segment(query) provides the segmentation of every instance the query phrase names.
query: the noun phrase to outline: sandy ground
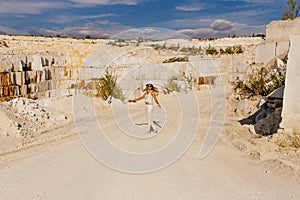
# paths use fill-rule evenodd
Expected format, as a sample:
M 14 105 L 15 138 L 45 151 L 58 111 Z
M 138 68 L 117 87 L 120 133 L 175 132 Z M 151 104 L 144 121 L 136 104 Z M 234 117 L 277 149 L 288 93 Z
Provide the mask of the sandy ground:
M 238 144 L 244 144 L 246 140 L 242 139 L 246 137 L 252 137 L 250 133 L 245 133 L 246 136 L 240 136 L 246 129 L 239 126 L 234 117 L 227 118 L 224 129 L 213 151 L 203 159 L 199 159 L 199 151 L 208 129 L 211 113 L 211 100 L 207 90 L 197 92 L 201 118 L 195 139 L 183 156 L 171 165 L 160 170 L 150 173 L 137 174 L 123 173 L 112 169 L 100 163 L 88 152 L 78 136 L 77 131 L 73 124 L 51 132 L 55 137 L 46 142 L 27 147 L 22 150 L 1 155 L 0 174 L 0 193 L 1 199 L 128 199 L 252 199 L 297 199 L 300 195 L 300 184 L 296 169 L 276 162 L 279 154 L 273 151 L 274 156 L 264 157 L 260 148 L 252 152 L 237 148 Z M 173 96 L 160 95 L 159 98 L 166 114 L 164 126 L 156 136 L 145 139 L 134 139 L 123 134 L 115 124 L 115 120 L 109 108 L 98 110 L 98 120 L 107 137 L 115 144 L 129 151 L 142 152 L 152 151 L 166 144 L 175 137 L 178 123 L 181 119 L 177 99 Z M 142 103 L 128 105 L 133 121 L 142 123 L 144 112 Z M 85 132 L 93 131 L 97 127 L 92 127 L 88 119 L 84 119 L 79 122 Z M 262 156 L 254 156 L 253 152 L 258 152 Z M 296 159 L 297 154 L 288 156 Z

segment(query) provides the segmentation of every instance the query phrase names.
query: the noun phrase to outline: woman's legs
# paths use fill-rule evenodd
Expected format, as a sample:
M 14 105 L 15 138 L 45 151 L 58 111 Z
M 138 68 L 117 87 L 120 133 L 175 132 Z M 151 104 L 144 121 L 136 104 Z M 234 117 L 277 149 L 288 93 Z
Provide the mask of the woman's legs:
M 148 129 L 149 133 L 151 130 L 151 126 L 154 130 L 153 118 L 152 120 L 153 106 L 154 105 L 146 105 L 146 113 L 148 125 Z

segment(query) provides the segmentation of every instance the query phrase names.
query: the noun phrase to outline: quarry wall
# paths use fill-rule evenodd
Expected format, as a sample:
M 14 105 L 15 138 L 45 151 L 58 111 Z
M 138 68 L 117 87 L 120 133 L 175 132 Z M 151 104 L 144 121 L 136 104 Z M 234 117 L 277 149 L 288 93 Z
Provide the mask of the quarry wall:
M 179 56 L 178 52 L 155 50 L 145 43 L 144 46 L 137 46 L 132 42 L 123 46 L 114 45 L 110 44 L 115 40 L 105 40 L 97 39 L 93 40 L 64 38 L 18 36 L 0 35 L 1 62 L 0 63 L 0 96 L 1 100 L 21 96 L 33 98 L 46 98 L 73 95 L 77 93 L 82 93 L 93 96 L 97 93 L 98 82 L 102 78 L 105 67 L 109 66 L 113 68 L 116 75 L 121 77 L 134 68 L 141 66 L 149 66 L 145 69 L 136 73 L 133 78 L 137 80 L 154 80 L 162 82 L 166 82 L 169 77 L 183 73 L 196 74 L 195 68 L 199 76 L 207 77 L 207 81 L 224 73 L 229 80 L 233 74 L 246 74 L 249 63 L 253 62 L 254 56 L 255 45 L 261 42 L 261 38 L 226 38 L 213 41 L 203 41 L 187 39 L 176 40 L 176 45 L 183 47 L 206 47 L 210 45 L 217 47 L 237 45 L 242 45 L 246 53 L 237 55 L 228 55 L 211 57 L 206 55 L 193 56 L 189 56 L 190 61 L 187 63 L 183 62 L 173 63 L 163 63 L 163 61 L 173 57 Z M 166 41 L 159 42 L 168 46 L 175 44 L 175 40 L 170 40 Z M 154 67 L 160 65 L 160 70 Z M 164 66 L 167 70 L 161 70 Z M 194 72 L 190 72 L 193 67 Z
M 300 133 L 300 127 L 299 123 L 300 119 L 300 108 L 299 104 L 300 100 L 299 89 L 300 84 L 299 80 L 300 74 L 300 70 L 299 66 L 300 60 L 300 17 L 293 20 L 283 20 L 273 21 L 267 25 L 266 30 L 266 40 L 262 44 L 257 46 L 256 51 L 255 62 L 267 65 L 271 60 L 275 58 L 279 58 L 288 53 L 287 73 L 286 75 L 284 92 L 282 114 L 281 112 L 282 121 L 280 127 L 287 131 L 295 132 Z
M 300 33 L 300 17 L 297 18 L 293 20 L 279 20 L 270 22 L 266 27 L 266 40 L 261 44 L 257 46 L 256 53 L 255 62 L 257 63 L 261 63 L 266 64 L 276 57 L 280 57 L 280 56 L 288 51 L 290 47 L 290 36 L 293 35 L 299 35 Z

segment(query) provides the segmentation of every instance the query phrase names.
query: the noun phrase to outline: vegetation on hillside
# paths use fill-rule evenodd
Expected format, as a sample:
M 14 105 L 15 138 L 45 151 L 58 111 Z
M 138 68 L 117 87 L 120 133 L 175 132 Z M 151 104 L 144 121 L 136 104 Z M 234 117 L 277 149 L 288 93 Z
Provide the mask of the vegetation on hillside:
M 263 68 L 257 73 L 255 73 L 251 75 L 250 76 L 247 80 L 242 80 L 238 79 L 232 83 L 234 92 L 247 97 L 260 95 L 262 96 L 266 96 L 278 88 L 284 85 L 285 81 L 285 74 L 284 74 L 277 70 L 273 70 L 269 71 L 265 68 Z
M 222 54 L 220 55 L 227 54 L 240 54 L 244 52 L 244 51 L 241 45 L 228 46 L 225 50 L 222 48 L 219 49 L 219 51 L 214 47 L 209 45 L 209 46 L 206 50 L 206 54 L 211 55 L 215 55 Z
M 208 45 L 210 46 L 206 49 L 206 53 L 212 55 L 217 55 L 218 53 L 218 52 L 215 47 Z
M 182 57 L 172 57 L 168 59 L 163 61 L 163 63 L 167 63 L 180 62 L 188 62 L 189 60 L 190 59 L 186 56 Z

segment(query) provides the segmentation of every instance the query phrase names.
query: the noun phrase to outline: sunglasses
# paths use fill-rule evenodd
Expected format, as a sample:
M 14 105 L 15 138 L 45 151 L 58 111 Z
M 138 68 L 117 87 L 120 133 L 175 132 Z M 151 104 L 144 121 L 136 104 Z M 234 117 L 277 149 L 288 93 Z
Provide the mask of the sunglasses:
M 153 87 L 153 85 L 151 84 L 146 84 L 146 87 Z

